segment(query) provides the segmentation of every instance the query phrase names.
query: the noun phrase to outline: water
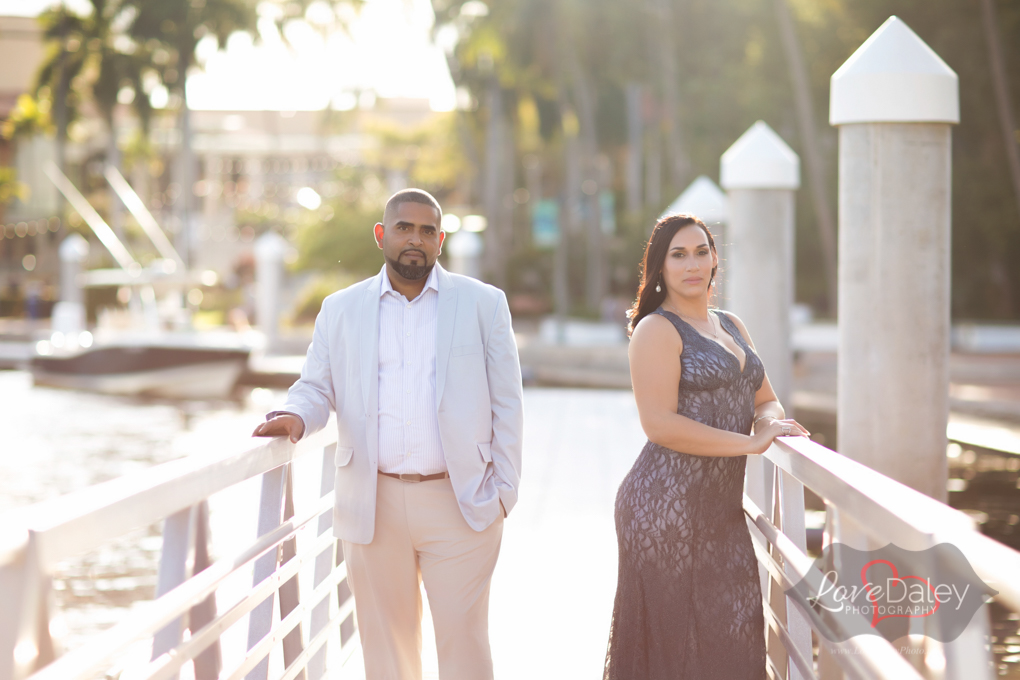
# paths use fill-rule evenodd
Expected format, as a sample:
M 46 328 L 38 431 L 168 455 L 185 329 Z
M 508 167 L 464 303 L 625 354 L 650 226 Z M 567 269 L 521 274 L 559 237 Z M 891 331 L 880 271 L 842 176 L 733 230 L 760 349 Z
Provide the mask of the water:
M 33 387 L 29 373 L 0 370 L 0 487 L 0 512 L 43 501 L 178 458 L 229 443 L 235 447 L 264 417 L 265 412 L 281 402 L 285 393 L 256 389 L 237 402 L 159 402 Z M 57 611 L 53 631 L 62 650 L 74 650 L 92 636 L 116 624 L 139 603 L 153 599 L 161 545 L 161 522 L 132 532 L 93 551 L 59 563 L 52 578 Z M 215 540 L 230 533 L 222 526 L 222 518 L 213 518 L 214 552 L 228 552 L 237 541 Z M 147 656 L 145 649 L 137 648 L 124 658 L 138 659 Z M 232 532 L 242 539 L 254 536 L 254 526 L 250 532 Z

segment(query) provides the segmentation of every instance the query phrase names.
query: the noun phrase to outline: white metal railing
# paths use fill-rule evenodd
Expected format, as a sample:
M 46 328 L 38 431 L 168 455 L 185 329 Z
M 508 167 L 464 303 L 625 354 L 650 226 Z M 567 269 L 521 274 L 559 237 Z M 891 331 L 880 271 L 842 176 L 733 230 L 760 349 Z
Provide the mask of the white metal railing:
M 826 501 L 825 545 L 838 541 L 859 548 L 878 548 L 890 544 L 915 552 L 946 542 L 960 549 L 980 578 L 998 592 L 994 599 L 1011 611 L 1020 611 L 1020 553 L 979 533 L 970 517 L 873 470 L 806 439 L 792 438 L 776 442 L 757 462 L 752 459 L 744 508 L 763 575 L 769 673 L 772 678 L 860 678 L 966 680 L 989 680 L 995 676 L 990 648 L 988 606 L 981 607 L 959 638 L 942 644 L 926 633 L 932 618 L 911 620 L 909 653 L 903 654 L 878 635 L 855 636 L 840 644 L 829 641 L 819 630 L 799 601 L 785 592 L 816 568 L 806 552 L 804 486 Z M 952 572 L 955 565 L 937 565 Z
M 296 445 L 280 439 L 258 442 L 246 450 L 187 457 L 0 516 L 0 680 L 88 680 L 109 666 L 117 656 L 140 641 L 152 640 L 151 661 L 129 671 L 133 679 L 157 680 L 175 678 L 186 664 L 192 664 L 195 679 L 267 680 L 271 656 L 282 654 L 282 680 L 324 678 L 328 646 L 332 668 L 342 664 L 357 648 L 351 597 L 340 543 L 331 535 L 336 431 L 332 423 Z M 164 528 L 155 600 L 133 609 L 120 623 L 59 658 L 49 631 L 53 613 L 51 579 L 57 563 L 161 520 Z M 250 509 L 258 518 L 256 540 L 234 554 L 210 561 L 209 499 L 213 495 L 261 475 L 259 506 Z M 294 510 L 294 460 L 316 452 L 322 456 L 318 498 L 297 517 Z M 247 616 L 247 647 L 242 659 L 231 668 L 222 668 L 221 634 Z M 252 585 L 239 600 L 217 612 L 216 591 L 228 578 L 251 571 Z M 311 592 L 299 595 L 298 571 L 306 565 L 313 570 Z

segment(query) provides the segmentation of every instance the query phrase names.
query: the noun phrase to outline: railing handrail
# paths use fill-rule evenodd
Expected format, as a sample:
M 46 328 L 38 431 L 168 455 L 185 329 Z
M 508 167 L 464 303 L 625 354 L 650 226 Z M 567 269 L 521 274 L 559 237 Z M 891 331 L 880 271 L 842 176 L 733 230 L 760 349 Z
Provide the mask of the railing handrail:
M 258 442 L 247 448 L 238 448 L 194 454 L 104 482 L 78 491 L 0 514 L 0 566 L 21 552 L 31 531 L 36 542 L 40 567 L 49 573 L 59 561 L 87 551 L 136 529 L 161 521 L 176 512 L 194 505 L 227 488 L 253 478 L 311 452 L 320 451 L 337 440 L 332 418 L 326 427 L 295 444 L 282 437 Z
M 980 533 L 969 516 L 851 459 L 804 438 L 779 439 L 764 455 L 777 466 L 823 497 L 835 501 L 838 508 L 858 520 L 866 532 L 873 526 L 882 526 L 881 537 L 909 550 L 919 550 L 941 543 L 951 543 L 961 550 L 979 577 L 998 592 L 995 598 L 1015 610 L 1020 610 L 1020 553 Z

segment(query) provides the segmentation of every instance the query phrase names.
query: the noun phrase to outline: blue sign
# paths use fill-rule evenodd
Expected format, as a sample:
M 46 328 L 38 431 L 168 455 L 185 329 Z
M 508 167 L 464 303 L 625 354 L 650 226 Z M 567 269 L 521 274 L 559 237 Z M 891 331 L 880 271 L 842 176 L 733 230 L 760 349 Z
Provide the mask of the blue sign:
M 553 247 L 558 244 L 560 236 L 559 211 L 559 202 L 554 199 L 540 199 L 533 204 L 532 215 L 532 235 L 534 244 L 539 247 Z
M 599 200 L 601 212 L 600 218 L 600 225 L 603 233 L 607 235 L 615 234 L 616 229 L 615 216 L 615 199 L 614 194 L 610 191 L 602 191 L 599 196 Z

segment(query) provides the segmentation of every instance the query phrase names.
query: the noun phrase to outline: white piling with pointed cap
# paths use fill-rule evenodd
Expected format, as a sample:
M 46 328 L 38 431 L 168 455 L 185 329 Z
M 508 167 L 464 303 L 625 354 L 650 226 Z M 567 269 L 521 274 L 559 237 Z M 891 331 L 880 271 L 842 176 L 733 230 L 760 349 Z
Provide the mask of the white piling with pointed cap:
M 481 278 L 481 258 L 484 244 L 481 236 L 477 233 L 465 230 L 461 230 L 448 236 L 448 240 L 445 245 L 449 258 L 450 271 L 475 278 Z
M 662 216 L 683 213 L 693 214 L 700 218 L 711 230 L 715 239 L 720 260 L 720 268 L 715 280 L 715 292 L 714 303 L 722 307 L 726 307 L 727 295 L 725 277 L 725 264 L 728 260 L 727 242 L 728 200 L 725 193 L 707 176 L 701 174 L 663 211 Z
M 795 191 L 800 187 L 800 159 L 779 135 L 763 121 L 757 121 L 721 157 L 720 180 L 728 195 L 729 219 L 726 270 L 728 308 L 739 316 L 753 338 L 757 353 L 764 364 L 772 386 L 788 415 L 792 416 L 792 379 L 791 312 L 794 294 Z M 748 456 L 745 475 L 745 491 L 756 504 L 772 517 L 774 466 L 761 456 Z M 786 625 L 794 646 L 809 659 L 812 652 L 810 626 L 802 613 L 788 600 Z M 782 480 L 783 498 L 782 513 L 795 521 L 804 515 L 803 485 L 787 475 Z M 775 593 L 779 585 L 762 567 L 760 571 L 763 594 Z M 791 668 L 791 678 L 802 678 L 795 668 Z M 770 636 L 769 645 L 780 643 Z
M 800 185 L 799 157 L 764 121 L 757 121 L 721 157 L 721 183 L 728 193 L 729 220 L 726 269 L 728 308 L 741 318 L 752 335 L 759 355 L 766 367 L 772 385 L 787 410 L 791 412 L 792 351 L 790 341 L 790 311 L 793 303 L 794 269 L 794 192 Z
M 85 329 L 86 313 L 84 302 L 84 291 L 80 280 L 90 249 L 88 241 L 77 233 L 71 233 L 61 243 L 58 251 L 60 262 L 60 299 L 54 307 L 51 318 L 51 324 L 54 331 L 74 335 Z
M 839 127 L 839 274 L 838 451 L 937 499 L 946 500 L 950 277 L 951 124 L 959 122 L 957 76 L 903 21 L 891 16 L 831 77 L 830 121 Z
M 271 351 L 278 336 L 279 324 L 279 316 L 281 309 L 282 288 L 284 277 L 284 259 L 289 246 L 286 240 L 276 232 L 267 232 L 256 241 L 254 246 L 256 266 L 255 279 L 256 299 L 256 326 L 265 334 L 267 348 Z

